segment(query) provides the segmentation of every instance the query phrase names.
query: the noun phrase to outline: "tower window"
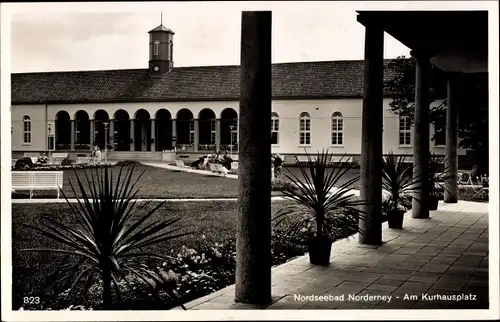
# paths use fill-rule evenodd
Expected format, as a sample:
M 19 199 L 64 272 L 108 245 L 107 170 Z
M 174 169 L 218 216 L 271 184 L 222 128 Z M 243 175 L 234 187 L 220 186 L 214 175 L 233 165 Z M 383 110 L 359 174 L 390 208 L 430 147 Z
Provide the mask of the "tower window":
M 153 53 L 155 56 L 159 55 L 159 47 L 160 43 L 157 39 L 155 42 L 154 40 Z

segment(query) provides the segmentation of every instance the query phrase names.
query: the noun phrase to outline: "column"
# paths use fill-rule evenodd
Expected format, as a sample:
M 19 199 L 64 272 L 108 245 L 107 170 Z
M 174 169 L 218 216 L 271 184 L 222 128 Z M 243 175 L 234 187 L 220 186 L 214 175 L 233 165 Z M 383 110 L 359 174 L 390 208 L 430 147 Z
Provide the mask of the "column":
M 113 150 L 115 149 L 114 140 L 114 120 L 112 119 L 109 120 L 109 125 L 108 136 L 109 144 L 112 148 Z
M 70 149 L 71 151 L 75 151 L 75 120 L 70 120 L 70 127 L 71 131 L 70 136 Z
M 151 119 L 151 146 L 150 148 L 152 152 L 155 152 L 156 150 L 156 134 L 155 119 Z
M 130 146 L 130 151 L 135 151 L 135 121 L 134 119 L 130 119 L 130 137 L 131 141 Z
M 458 73 L 448 73 L 448 96 L 446 112 L 446 131 L 445 174 L 447 178 L 446 183 L 446 188 L 444 192 L 444 203 L 458 203 L 458 198 L 457 178 L 458 174 L 458 156 L 457 152 L 458 144 L 458 114 L 460 101 L 461 85 L 461 75 Z
M 176 151 L 177 134 L 176 119 L 172 119 L 172 146 L 174 151 Z
M 415 96 L 414 137 L 413 145 L 414 159 L 414 179 L 420 187 L 414 194 L 412 204 L 412 218 L 429 218 L 429 196 L 430 190 L 429 183 L 429 160 L 430 154 L 429 150 L 430 146 L 429 119 L 429 85 L 430 63 L 430 57 L 419 53 L 412 52 L 411 54 L 417 59 L 416 69 Z
M 382 243 L 382 214 L 381 210 L 382 202 L 382 146 L 383 138 L 382 134 L 383 124 L 383 59 L 384 31 L 381 26 L 372 21 L 364 21 L 365 29 L 365 43 L 364 86 L 362 116 L 362 130 L 361 157 L 360 198 L 366 202 L 362 207 L 365 217 L 359 219 L 359 226 L 363 233 L 359 235 L 359 243 L 364 244 L 378 245 Z
M 269 161 L 271 154 L 271 138 L 269 134 L 271 118 L 271 45 L 272 11 L 261 11 L 247 12 L 243 11 L 242 16 L 241 43 L 240 106 L 240 132 L 241 130 L 239 157 L 239 183 L 236 258 L 235 301 L 254 304 L 269 303 L 271 299 L 271 255 L 270 251 L 271 227 L 271 165 Z
M 216 151 L 220 151 L 221 139 L 221 119 L 217 118 L 216 121 L 215 127 L 216 133 L 216 138 L 215 142 L 216 146 Z
M 94 144 L 95 132 L 95 122 L 92 118 L 92 120 L 90 120 L 90 149 L 93 149 Z
M 195 118 L 197 119 L 194 119 L 194 152 L 198 152 L 199 138 L 199 119 Z

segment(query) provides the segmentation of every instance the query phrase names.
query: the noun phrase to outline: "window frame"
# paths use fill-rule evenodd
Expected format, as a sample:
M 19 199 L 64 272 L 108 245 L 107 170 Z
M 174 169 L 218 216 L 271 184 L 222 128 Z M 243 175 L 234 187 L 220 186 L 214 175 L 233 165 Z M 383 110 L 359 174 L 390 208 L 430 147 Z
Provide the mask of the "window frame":
M 311 146 L 311 117 L 309 113 L 307 112 L 302 112 L 299 116 L 299 146 Z
M 31 117 L 28 115 L 24 115 L 22 121 L 22 145 L 32 145 L 32 124 Z M 27 141 L 26 138 L 30 138 Z
M 274 112 L 272 112 L 271 117 L 271 144 L 274 146 L 278 146 L 280 142 L 279 127 L 279 117 L 278 113 Z M 276 133 L 276 143 L 273 143 L 273 133 Z
M 412 147 L 412 128 L 411 124 L 408 120 L 408 116 L 399 116 L 398 121 L 398 141 L 399 147 Z M 401 135 L 403 135 L 403 143 L 401 143 Z M 405 143 L 407 142 L 407 138 L 409 138 L 409 143 Z M 410 123 L 409 125 L 407 124 Z
M 160 42 L 157 40 L 156 39 L 153 43 L 153 56 L 159 56 L 160 54 L 160 48 L 159 50 Z
M 343 147 L 344 145 L 344 128 L 343 115 L 340 111 L 336 111 L 332 113 L 331 122 L 331 141 L 330 143 L 332 147 Z M 336 134 L 337 143 L 334 143 L 334 134 Z M 334 126 L 335 124 L 335 128 L 334 130 Z

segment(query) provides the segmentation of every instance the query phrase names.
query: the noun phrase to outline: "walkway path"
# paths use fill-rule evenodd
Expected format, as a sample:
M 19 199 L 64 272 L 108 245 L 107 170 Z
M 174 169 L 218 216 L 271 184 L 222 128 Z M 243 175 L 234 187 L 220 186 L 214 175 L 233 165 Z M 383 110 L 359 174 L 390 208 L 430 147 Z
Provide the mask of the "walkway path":
M 202 170 L 194 169 L 188 166 L 182 167 L 174 165 L 171 165 L 164 162 L 142 162 L 141 160 L 141 164 L 148 166 L 157 167 L 175 171 L 180 171 L 192 173 L 203 174 L 203 175 L 216 176 L 225 177 L 233 179 L 237 179 L 238 177 L 237 175 L 233 174 L 219 174 L 206 170 Z
M 237 201 L 237 198 L 186 198 L 184 199 L 180 198 L 178 199 L 135 199 L 132 201 L 145 202 L 164 202 L 162 201 L 171 202 L 195 202 L 218 201 Z M 62 198 L 58 199 L 53 198 L 51 199 L 12 199 L 12 204 L 21 204 L 30 203 L 34 204 L 39 203 L 67 203 L 66 199 Z M 287 200 L 283 197 L 275 196 L 270 199 L 274 201 Z M 74 203 L 78 202 L 78 199 L 74 198 L 70 198 L 72 199 L 68 199 L 69 202 Z
M 333 243 L 331 265 L 327 267 L 314 266 L 309 263 L 308 254 L 272 269 L 272 294 L 275 301 L 264 309 L 453 309 L 488 308 L 489 287 L 488 282 L 488 204 L 461 201 L 456 204 L 439 204 L 439 210 L 432 212 L 431 219 L 413 219 L 407 213 L 403 230 L 390 230 L 385 222 L 383 228 L 384 244 L 378 247 L 361 245 L 354 239 L 349 242 L 343 240 Z M 234 302 L 234 285 L 186 304 L 187 309 L 254 309 L 263 307 Z M 327 297 L 312 299 L 311 295 Z M 437 295 L 448 298 L 432 298 Z

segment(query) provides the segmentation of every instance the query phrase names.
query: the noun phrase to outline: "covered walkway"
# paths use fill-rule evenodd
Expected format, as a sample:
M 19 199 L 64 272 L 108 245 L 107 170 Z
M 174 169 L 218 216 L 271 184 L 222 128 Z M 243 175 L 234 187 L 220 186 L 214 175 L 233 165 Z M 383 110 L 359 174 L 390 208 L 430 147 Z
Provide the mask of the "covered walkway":
M 329 267 L 312 266 L 307 254 L 272 269 L 272 291 L 273 303 L 261 306 L 234 302 L 234 285 L 186 304 L 186 308 L 196 310 L 211 309 L 375 309 L 470 309 L 475 308 L 488 309 L 488 203 L 461 202 L 457 203 L 439 204 L 439 210 L 432 213 L 432 217 L 427 219 L 412 218 L 409 212 L 406 217 L 403 230 L 388 229 L 387 224 L 383 224 L 384 245 L 378 246 L 363 245 L 353 241 L 343 240 L 333 243 L 332 262 Z M 461 295 L 463 300 L 435 299 L 435 295 L 446 296 Z M 310 298 L 310 296 L 331 296 L 329 301 Z M 366 299 L 363 295 L 373 295 L 381 298 Z M 350 295 L 357 298 L 349 300 Z

